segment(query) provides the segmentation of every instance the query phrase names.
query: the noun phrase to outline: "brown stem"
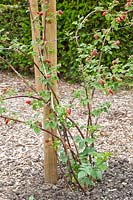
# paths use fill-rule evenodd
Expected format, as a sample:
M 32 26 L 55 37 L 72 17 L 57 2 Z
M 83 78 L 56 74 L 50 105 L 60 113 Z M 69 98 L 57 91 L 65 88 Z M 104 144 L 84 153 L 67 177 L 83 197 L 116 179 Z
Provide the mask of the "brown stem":
M 102 46 L 99 59 L 98 66 L 98 71 L 100 74 L 101 68 L 100 67 L 103 54 L 103 48 L 104 48 L 107 36 L 110 32 L 112 28 L 112 25 L 106 33 L 103 41 L 102 44 Z
M 67 159 L 67 163 L 66 163 L 68 168 L 69 168 L 69 164 L 68 160 L 70 159 L 68 153 L 68 151 L 66 147 L 65 143 L 62 143 L 65 154 Z M 58 128 L 59 133 L 60 137 L 61 139 L 62 137 L 62 135 L 60 129 Z M 72 181 L 72 175 L 73 174 L 69 173 L 70 178 Z M 76 185 L 75 184 L 75 186 L 76 186 Z
M 86 193 L 85 189 L 82 187 L 77 178 L 71 164 L 70 159 L 68 161 L 70 169 L 76 182 L 79 187 L 83 192 L 84 193 Z
M 28 81 L 26 81 L 24 77 L 10 64 L 7 60 L 0 56 L 0 59 L 4 62 L 8 64 L 9 66 L 15 73 L 16 75 L 17 73 L 18 77 L 20 77 L 29 88 L 37 94 L 38 94 L 34 88 L 30 85 L 29 85 Z
M 66 174 L 64 170 L 60 164 L 60 161 L 56 152 L 57 158 L 57 160 L 61 171 L 63 175 L 64 181 L 65 181 L 68 188 L 72 191 L 72 189 L 69 183 L 68 182 L 67 177 L 66 179 Z
M 77 150 L 77 155 L 76 156 L 75 152 L 72 150 L 70 142 L 68 137 L 67 132 L 69 133 L 70 137 L 72 137 L 71 133 L 69 131 L 65 126 L 63 122 L 62 124 L 65 132 L 65 136 L 64 140 L 67 141 L 68 145 L 68 149 L 70 150 L 72 156 L 75 161 L 76 162 L 77 162 L 78 156 L 77 157 L 78 153 L 79 155 L 78 151 L 79 150 Z M 58 130 L 60 134 L 60 137 L 62 137 L 61 134 L 59 127 L 58 126 Z M 74 143 L 74 138 L 73 140 L 74 146 L 75 144 L 75 149 L 77 149 L 77 148 L 75 143 Z M 81 161 L 79 160 L 78 160 L 79 162 Z
M 26 124 L 26 122 L 21 120 L 15 119 L 14 118 L 3 115 L 0 115 L 0 118 L 7 119 L 12 121 L 21 123 Z M 40 127 L 40 130 L 47 132 L 49 134 L 54 137 L 58 139 L 64 144 L 65 143 L 62 138 L 61 138 L 58 136 L 52 133 L 52 132 Z
M 86 138 L 88 138 L 89 134 L 89 125 L 92 125 L 91 111 L 90 104 L 88 101 L 87 105 L 88 113 L 87 125 Z M 81 68 L 82 76 L 83 79 L 85 92 L 87 100 L 89 100 L 88 90 L 87 85 L 84 74 L 83 67 L 82 63 L 80 63 Z
M 76 161 L 77 159 L 80 164 L 81 164 L 81 162 L 79 158 L 79 153 L 77 145 L 75 142 L 73 137 L 70 131 L 68 129 L 68 132 L 71 138 L 75 148 L 77 154 L 76 159 Z M 70 142 L 69 143 L 70 145 Z
M 65 136 L 67 140 L 68 144 L 69 145 L 72 156 L 76 163 L 77 161 L 81 164 L 79 157 L 79 154 L 77 146 L 71 133 L 66 127 L 64 123 L 63 122 L 63 126 L 65 130 Z M 74 144 L 77 155 L 74 154 L 76 153 L 72 150 L 71 146 L 67 133 L 68 133 L 72 140 L 73 144 Z
M 75 126 L 80 134 L 82 138 L 85 138 L 82 132 L 79 127 L 74 121 L 74 120 L 69 117 L 66 118 L 69 119 L 73 124 L 74 122 Z
M 71 163 L 67 150 L 66 146 L 63 144 L 63 146 L 67 159 L 67 164 L 70 169 L 69 171 L 68 169 L 69 174 L 71 178 L 71 181 L 73 177 L 74 178 L 77 184 L 81 190 L 85 193 L 85 190 L 84 189 L 80 184 L 78 180 L 72 167 Z M 76 186 L 74 182 L 73 184 Z
M 35 89 L 31 86 L 30 87 L 27 81 L 25 81 L 25 80 L 21 74 L 6 60 L 2 57 L 0 55 L 0 59 L 7 63 L 14 72 L 23 80 L 24 80 L 24 81 L 28 86 L 29 87 L 37 94 L 38 94 Z M 50 85 L 48 85 L 48 87 L 51 91 L 53 94 L 55 98 L 57 103 L 59 104 L 59 101 L 54 91 Z M 46 78 L 43 72 L 39 69 L 38 65 L 34 62 L 35 65 L 44 78 L 46 79 Z M 26 54 L 19 49 L 18 50 L 25 55 Z
M 14 96 L 5 98 L 2 100 L 7 100 L 17 98 L 28 98 L 26 97 L 31 98 L 38 100 L 43 101 L 46 103 L 43 98 L 39 98 L 34 96 L 22 95 L 18 95 L 20 96 Z

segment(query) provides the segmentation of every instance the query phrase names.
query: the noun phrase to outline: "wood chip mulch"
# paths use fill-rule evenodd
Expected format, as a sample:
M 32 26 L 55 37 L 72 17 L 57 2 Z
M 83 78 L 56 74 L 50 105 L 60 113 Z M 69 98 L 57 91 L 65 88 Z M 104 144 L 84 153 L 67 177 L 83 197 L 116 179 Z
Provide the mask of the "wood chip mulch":
M 0 118 L 0 200 L 29 200 L 29 197 L 33 196 L 35 200 L 63 200 L 67 199 L 76 200 L 133 200 L 133 90 L 120 90 L 120 91 L 107 97 L 111 104 L 111 108 L 108 114 L 103 114 L 98 122 L 103 126 L 97 141 L 97 148 L 104 151 L 111 151 L 114 155 L 110 158 L 109 165 L 109 169 L 105 173 L 102 181 L 97 184 L 96 188 L 92 191 L 87 190 L 87 194 L 85 197 L 81 192 L 75 191 L 70 191 L 64 187 L 64 182 L 59 175 L 59 180 L 56 186 L 44 183 L 43 164 L 43 138 L 42 134 L 36 135 L 29 127 L 19 123 L 10 123 L 6 125 L 4 120 Z M 0 95 L 12 89 L 16 91 L 17 95 L 23 95 L 28 89 L 18 77 L 10 73 L 4 73 L 0 71 Z M 31 107 L 25 104 L 26 98 L 20 98 L 16 99 L 6 100 L 5 105 L 8 110 L 8 113 L 12 113 L 14 116 L 18 114 L 21 120 L 33 119 L 35 114 L 32 110 Z M 61 101 L 64 103 L 68 103 L 72 98 L 72 91 L 78 88 L 78 84 L 73 85 L 69 84 L 62 80 L 59 84 L 59 90 Z M 84 124 L 86 117 L 83 110 L 77 101 L 75 106 L 72 110 L 73 118 L 77 120 L 79 123 Z M 96 104 L 105 100 L 105 98 L 101 93 L 96 93 L 94 100 Z M 25 79 L 30 80 L 33 85 L 33 80 L 30 78 Z

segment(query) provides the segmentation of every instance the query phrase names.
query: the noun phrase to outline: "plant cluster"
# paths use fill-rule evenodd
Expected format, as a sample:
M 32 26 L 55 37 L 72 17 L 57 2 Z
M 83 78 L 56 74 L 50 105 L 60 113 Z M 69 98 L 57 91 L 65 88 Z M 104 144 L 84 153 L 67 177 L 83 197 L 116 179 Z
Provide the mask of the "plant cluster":
M 44 37 L 38 41 L 38 47 L 40 50 L 40 57 L 41 67 L 34 63 L 35 67 L 40 71 L 40 82 L 46 90 L 37 91 L 31 87 L 33 92 L 24 96 L 17 96 L 1 97 L 0 106 L 0 117 L 4 119 L 7 126 L 11 121 L 22 122 L 22 121 L 11 116 L 9 118 L 6 114 L 6 110 L 3 105 L 3 101 L 13 98 L 27 97 L 26 104 L 32 107 L 34 111 L 44 107 L 44 105 L 48 106 L 50 114 L 47 120 L 42 124 L 38 119 L 38 113 L 33 120 L 33 119 L 23 123 L 27 124 L 38 134 L 41 130 L 49 134 L 49 138 L 44 141 L 45 145 L 52 146 L 57 154 L 61 171 L 62 171 L 66 183 L 69 187 L 72 185 L 79 188 L 84 192 L 89 187 L 93 188 L 98 180 L 101 180 L 103 172 L 107 169 L 107 161 L 111 153 L 109 152 L 99 152 L 95 146 L 95 141 L 101 127 L 98 120 L 103 112 L 108 112 L 111 104 L 107 101 L 100 103 L 96 106 L 93 106 L 94 102 L 94 96 L 96 91 L 101 91 L 106 95 L 112 95 L 117 88 L 118 84 L 122 81 L 126 73 L 131 76 L 130 68 L 131 64 L 131 55 L 125 64 L 122 63 L 118 56 L 114 60 L 113 53 L 120 49 L 121 45 L 121 39 L 113 37 L 115 31 L 119 30 L 120 23 L 126 24 L 130 24 L 128 17 L 131 10 L 131 2 L 127 1 L 124 11 L 113 12 L 115 7 L 118 7 L 119 3 L 118 1 L 113 1 L 113 3 L 109 3 L 109 7 L 98 6 L 91 12 L 84 17 L 80 18 L 80 22 L 75 22 L 76 26 L 78 27 L 75 32 L 75 42 L 77 46 L 74 50 L 77 54 L 76 59 L 76 66 L 78 74 L 81 77 L 80 88 L 72 93 L 73 100 L 67 105 L 62 105 L 57 95 L 53 89 L 53 84 L 58 78 L 55 72 L 57 66 L 53 66 L 52 62 L 48 58 L 41 54 L 42 44 L 45 51 L 53 52 L 46 44 L 46 38 Z M 79 34 L 81 30 L 85 28 L 86 21 L 93 15 L 99 16 L 99 12 L 108 22 L 107 27 L 101 30 L 93 30 L 93 39 L 92 43 L 80 40 Z M 70 116 L 72 116 L 73 108 L 77 100 L 77 98 L 84 110 L 86 123 L 80 124 Z M 0 59 L 8 64 L 10 68 L 22 78 L 27 86 L 30 87 L 30 85 L 15 69 L 4 57 L 0 56 Z M 18 46 L 13 46 L 14 50 L 22 53 L 24 51 Z M 109 66 L 105 64 L 106 56 L 110 57 Z M 43 12 L 41 10 L 37 13 L 40 20 L 43 15 Z M 45 22 L 49 20 L 54 20 L 51 12 L 50 18 L 45 18 Z M 64 11 L 60 10 L 56 13 L 59 15 L 63 15 Z M 53 134 L 52 130 L 58 130 L 58 135 Z M 45 37 L 45 26 L 42 33 Z M 3 35 L 2 38 L 3 41 L 7 36 Z M 74 37 L 69 35 L 70 40 Z M 48 12 L 48 8 L 47 6 L 45 11 Z

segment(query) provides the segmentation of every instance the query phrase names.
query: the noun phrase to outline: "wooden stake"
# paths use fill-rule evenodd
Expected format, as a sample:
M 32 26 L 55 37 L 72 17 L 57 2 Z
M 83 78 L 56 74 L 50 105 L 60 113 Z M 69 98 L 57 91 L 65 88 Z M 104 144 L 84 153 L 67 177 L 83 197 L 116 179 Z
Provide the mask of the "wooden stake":
M 47 0 L 42 0 L 43 5 L 42 6 L 44 10 L 43 9 L 43 13 L 45 13 L 45 18 L 50 16 L 51 16 L 50 20 L 48 21 L 45 19 L 46 20 L 42 20 L 43 26 L 45 23 L 44 31 L 45 35 L 44 36 L 46 39 L 46 51 L 44 51 L 44 57 L 49 60 L 51 61 L 52 66 L 56 66 L 57 64 L 57 34 L 56 15 L 56 0 L 52 0 L 46 1 Z M 49 134 L 45 133 L 44 134 L 44 169 L 45 181 L 49 183 L 56 184 L 57 182 L 57 159 L 55 150 L 53 149 L 52 142 L 54 138 L 52 138 Z M 44 124 L 49 119 L 50 111 L 49 106 L 46 105 L 44 108 Z M 55 94 L 56 94 L 57 90 L 57 83 L 55 80 L 52 88 Z M 51 97 L 52 105 L 55 100 L 53 95 L 51 95 Z M 52 134 L 58 134 L 56 133 L 57 131 L 55 130 L 50 130 L 54 133 Z M 56 69 L 53 73 L 56 75 L 57 74 Z M 46 5 L 48 6 L 48 10 L 46 12 Z
M 44 51 L 43 50 L 45 59 L 49 59 L 50 60 L 52 65 L 55 66 L 57 65 L 57 35 L 56 14 L 56 0 L 41 0 L 43 14 L 42 17 L 42 27 L 45 28 L 44 35 L 43 35 L 46 39 L 46 45 Z M 44 134 L 44 166 L 45 182 L 56 184 L 57 180 L 57 159 L 55 150 L 54 150 L 52 145 L 54 138 L 52 138 L 49 134 L 45 133 Z M 37 65 L 39 67 L 41 66 L 40 57 L 41 53 L 41 49 L 39 49 L 38 41 L 40 40 L 40 26 L 38 12 L 38 0 L 29 0 L 30 4 L 31 19 L 32 31 L 32 40 L 34 41 L 33 45 L 33 49 L 35 53 L 34 57 L 34 61 Z M 39 91 L 43 89 L 47 89 L 46 87 L 42 86 L 42 84 L 40 80 L 41 75 L 39 71 L 35 65 L 35 78 L 36 90 Z M 45 122 L 49 119 L 50 111 L 50 109 L 48 105 L 44 105 L 44 124 L 45 126 Z M 55 81 L 54 80 L 52 89 L 56 95 L 57 87 L 57 82 Z M 52 105 L 55 100 L 53 95 L 51 93 L 51 97 Z M 53 134 L 58 134 L 56 133 L 57 131 L 55 130 L 49 130 L 53 132 Z M 51 19 L 48 21 L 46 18 L 48 15 Z M 46 12 L 46 5 L 48 6 L 48 10 Z M 56 69 L 53 73 L 56 75 Z M 46 27 L 44 27 L 44 23 L 46 23 Z M 47 12 L 47 16 L 46 15 Z
M 31 19 L 32 35 L 32 39 L 33 45 L 32 43 L 34 53 L 35 53 L 34 57 L 34 61 L 39 68 L 41 66 L 40 57 L 40 48 L 38 44 L 38 43 L 40 39 L 40 30 L 39 15 L 37 14 L 38 12 L 38 0 L 29 0 L 30 6 L 30 15 Z M 38 91 L 42 90 L 42 84 L 40 80 L 40 73 L 36 66 L 34 66 L 35 76 L 35 82 L 36 90 Z

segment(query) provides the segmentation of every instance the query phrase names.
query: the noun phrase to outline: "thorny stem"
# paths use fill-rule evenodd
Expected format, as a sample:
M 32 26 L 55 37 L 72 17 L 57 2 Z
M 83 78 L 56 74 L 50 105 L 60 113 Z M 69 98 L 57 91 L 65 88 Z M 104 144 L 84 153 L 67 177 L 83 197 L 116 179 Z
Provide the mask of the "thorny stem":
M 60 169 L 63 175 L 63 177 L 65 181 L 68 188 L 72 191 L 72 189 L 69 183 L 68 182 L 67 178 L 66 177 L 65 172 L 61 165 L 60 166 L 60 161 L 58 157 L 57 153 L 56 151 L 57 159 L 57 160 L 59 164 Z
M 77 158 L 80 163 L 80 160 L 78 158 L 79 156 L 76 156 L 75 158 L 75 153 L 72 149 L 71 146 L 67 133 L 67 131 L 70 136 L 72 140 L 76 150 L 77 154 L 78 155 L 79 155 L 78 149 L 73 137 L 71 133 L 66 127 L 64 123 L 62 121 L 61 125 L 62 124 L 64 131 L 64 140 L 67 140 L 69 148 L 69 150 L 70 150 L 74 160 L 77 161 Z M 52 111 L 55 115 L 56 119 L 57 118 L 57 114 L 53 109 Z M 58 129 L 58 130 L 60 134 L 60 137 L 62 137 L 59 126 Z
M 43 98 L 39 97 L 41 98 L 38 97 L 26 95 L 21 95 L 17 96 L 14 96 L 3 98 L 3 100 L 7 100 L 17 98 L 28 98 L 26 97 L 31 98 L 42 101 L 45 103 L 46 103 Z
M 70 159 L 68 161 L 70 169 L 76 182 L 79 187 L 84 193 L 85 195 L 86 192 L 84 188 L 82 187 L 77 178 L 71 164 Z
M 16 54 L 16 50 L 23 54 L 25 56 L 31 61 L 32 61 L 35 66 L 44 77 L 45 77 L 44 73 L 40 70 L 38 66 L 35 62 L 34 59 L 30 58 L 32 57 L 26 53 L 19 48 L 17 47 L 16 49 L 12 49 Z M 3 41 L 5 42 L 1 41 L 1 43 L 8 45 L 10 45 L 10 43 Z
M 75 147 L 75 149 L 77 154 L 76 161 L 77 159 L 80 164 L 81 164 L 81 162 L 79 158 L 79 153 L 77 145 L 75 142 L 73 137 L 70 131 L 68 129 L 68 132 L 72 140 Z M 69 144 L 70 146 L 70 141 Z M 68 140 L 69 142 L 69 139 Z
M 100 54 L 98 65 L 98 71 L 100 74 L 101 69 L 100 67 L 103 54 L 103 50 L 106 40 L 107 36 L 111 30 L 112 28 L 112 24 L 111 26 L 106 33 L 104 39 L 102 43 L 102 48 Z M 92 125 L 91 110 L 89 101 L 87 104 L 88 114 L 87 126 L 87 130 L 86 137 L 88 137 L 89 133 L 89 125 Z M 81 67 L 82 75 L 84 83 L 84 87 L 86 94 L 87 99 L 89 99 L 87 85 L 85 79 L 83 70 L 82 66 L 82 62 L 80 65 Z M 83 24 L 87 21 L 88 17 L 91 17 L 89 16 L 97 11 L 98 10 L 95 10 L 93 11 L 87 15 L 86 16 L 80 24 L 81 28 Z M 78 32 L 80 29 L 79 27 L 76 31 L 75 35 L 77 46 L 79 46 L 78 39 Z M 95 92 L 95 88 L 92 89 L 91 98 L 93 99 L 94 94 Z M 91 134 L 92 139 L 93 138 L 93 134 Z
M 81 185 L 78 180 L 72 167 L 70 159 L 66 148 L 63 143 L 63 148 L 64 148 L 67 159 L 67 164 L 70 169 L 70 171 L 68 171 L 70 176 L 71 176 L 71 181 L 72 179 L 73 178 L 74 178 L 76 182 L 80 189 L 85 193 L 85 190 Z M 73 184 L 76 186 L 75 183 L 75 181 Z
M 95 10 L 93 11 L 86 15 L 86 16 L 80 24 L 80 27 L 82 27 L 82 26 L 93 13 L 97 12 L 97 10 Z M 75 33 L 75 37 L 77 45 L 79 46 L 78 39 L 78 33 L 81 28 L 78 28 Z
M 90 136 L 89 135 L 89 125 L 92 125 L 91 110 L 90 104 L 88 101 L 87 105 L 88 113 L 87 128 L 86 137 Z M 82 74 L 84 85 L 84 87 L 87 99 L 89 99 L 88 92 L 87 84 L 86 83 L 83 70 L 82 63 L 80 63 Z M 96 10 L 95 10 L 91 12 L 85 16 L 85 17 L 80 24 L 80 27 L 82 27 L 82 26 L 87 20 L 90 16 L 96 12 L 98 11 Z M 78 32 L 80 29 L 79 27 L 76 31 L 75 35 L 77 46 L 79 46 L 78 39 Z
M 62 143 L 63 147 L 67 160 L 67 163 L 66 164 L 67 164 L 67 167 L 69 168 L 69 164 L 71 163 L 69 162 L 70 158 L 69 159 L 68 151 L 65 144 L 64 143 Z M 58 130 L 61 138 L 62 138 L 62 135 L 60 129 L 58 128 Z M 69 174 L 70 175 L 70 179 L 72 180 L 72 173 L 71 172 Z M 76 186 L 74 182 L 74 185 Z M 67 179 L 66 179 L 67 180 Z M 68 182 L 68 181 L 67 181 Z
M 102 43 L 102 48 L 101 48 L 99 60 L 98 65 L 98 71 L 100 74 L 101 68 L 100 67 L 103 54 L 103 48 L 104 48 L 107 37 L 107 36 L 110 32 L 112 28 L 112 26 L 111 26 L 106 33 L 104 39 Z
M 6 60 L 2 57 L 0 55 L 0 59 L 8 64 L 13 71 L 25 82 L 28 87 L 32 89 L 32 91 L 34 91 L 38 96 L 38 94 L 34 88 L 30 85 L 29 84 L 19 72 Z M 50 89 L 54 96 L 58 104 L 59 104 L 59 101 L 55 93 L 52 88 L 48 85 L 49 90 Z M 36 66 L 42 75 L 44 76 L 43 72 L 41 71 L 37 65 Z M 45 79 L 47 78 L 45 77 L 44 77 Z
M 15 122 L 24 123 L 25 123 L 25 122 L 21 120 L 15 119 L 14 118 L 2 115 L 0 115 L 0 118 L 11 120 Z
M 21 120 L 20 120 L 10 117 L 4 115 L 0 115 L 0 118 L 7 119 L 12 121 L 21 123 L 26 124 L 26 122 Z M 58 136 L 54 134 L 50 131 L 40 127 L 40 131 L 41 130 L 48 133 L 49 134 L 54 137 L 58 139 L 63 143 L 61 144 L 65 144 L 65 141 L 61 138 Z
M 38 94 L 35 89 L 31 86 L 30 87 L 27 81 L 25 81 L 25 80 L 21 74 L 6 60 L 2 57 L 0 55 L 0 59 L 1 59 L 8 64 L 13 71 L 25 82 L 28 86 L 29 87 L 37 94 Z M 55 98 L 57 103 L 59 104 L 59 101 L 57 96 L 51 86 L 48 84 L 48 89 L 50 89 L 53 94 Z M 39 68 L 37 64 L 34 62 L 33 62 L 43 77 L 46 79 L 45 75 L 43 73 Z M 19 51 L 24 54 L 28 59 L 29 57 L 31 61 L 31 59 L 26 53 L 19 49 L 16 49 Z
M 103 48 L 104 48 L 107 36 L 110 32 L 112 28 L 112 24 L 106 33 L 104 39 L 102 43 L 102 46 L 99 58 L 98 67 L 98 68 L 97 72 L 100 73 L 101 69 L 100 67 L 103 54 Z M 95 88 L 93 88 L 91 96 L 92 96 L 92 99 L 95 93 Z
M 34 88 L 30 85 L 29 85 L 28 81 L 26 81 L 24 77 L 10 64 L 7 60 L 0 56 L 0 59 L 8 64 L 12 70 L 16 73 L 18 77 L 20 77 L 29 88 L 37 94 L 38 94 Z
M 54 137 L 58 139 L 62 142 L 64 150 L 65 150 L 65 152 L 67 159 L 67 163 L 71 170 L 72 174 L 71 174 L 70 173 L 71 179 L 72 181 L 72 175 L 73 175 L 74 178 L 80 189 L 85 193 L 85 190 L 84 189 L 80 184 L 77 178 L 76 177 L 75 173 L 71 165 L 70 159 L 68 155 L 67 150 L 65 143 L 65 142 L 61 136 L 61 132 L 60 135 L 60 137 L 45 129 L 40 127 L 41 130 L 46 132 Z M 16 119 L 9 117 L 1 115 L 0 116 L 0 117 L 4 119 L 8 119 L 13 121 L 23 123 L 27 123 L 21 120 Z M 66 176 L 65 179 L 67 182 Z M 68 186 L 68 181 L 67 184 Z M 65 172 L 64 173 L 65 175 Z
M 52 136 L 60 140 L 63 145 L 63 149 L 64 148 L 67 159 L 67 163 L 70 168 L 72 173 L 71 175 L 70 173 L 71 179 L 72 181 L 72 175 L 73 175 L 74 178 L 77 184 L 81 190 L 85 193 L 85 190 L 84 189 L 80 184 L 77 178 L 76 177 L 75 173 L 71 165 L 70 159 L 68 155 L 67 150 L 65 143 L 65 142 L 61 136 L 61 131 L 60 133 L 60 137 L 45 129 L 40 127 L 41 130 L 46 132 Z M 27 123 L 24 121 L 20 120 L 9 117 L 2 115 L 0 115 L 0 118 L 7 119 L 17 122 L 23 123 Z M 67 180 L 66 177 L 65 179 Z M 75 184 L 74 182 L 73 184 Z
M 63 125 L 65 133 L 65 137 L 67 140 L 68 144 L 70 148 L 71 153 L 74 160 L 77 161 L 77 159 L 79 163 L 81 163 L 79 159 L 77 158 L 79 158 L 79 154 L 77 146 L 71 133 L 66 127 L 64 123 L 63 124 Z M 68 133 L 71 138 L 73 143 L 75 147 L 76 152 L 77 154 L 75 158 L 75 154 L 72 150 L 71 146 L 67 133 Z
M 69 149 L 74 160 L 76 161 L 77 159 L 75 152 L 72 150 L 70 142 L 67 134 L 67 130 L 65 130 L 65 136 L 64 140 L 67 141 L 68 145 L 68 147 L 66 143 L 65 145 L 67 149 L 68 148 Z M 63 124 L 64 129 L 66 129 L 64 126 Z
M 88 101 L 87 104 L 88 114 L 87 127 L 86 138 L 88 138 L 89 134 L 89 125 L 92 125 L 91 111 L 90 104 Z M 89 93 L 87 86 L 87 85 L 84 74 L 83 70 L 83 66 L 82 63 L 80 64 L 81 68 L 82 76 L 84 84 L 84 87 L 86 95 L 87 100 L 89 100 L 89 98 L 88 91 Z
M 92 127 L 92 123 L 91 112 L 90 104 L 88 101 L 87 105 L 88 113 L 87 128 L 86 134 L 86 138 L 88 138 L 89 134 L 89 126 L 91 125 Z M 83 68 L 81 68 L 82 72 L 82 75 L 84 83 L 84 87 L 86 94 L 87 99 L 89 100 L 88 90 L 84 75 Z M 92 161 L 92 157 L 93 156 L 89 155 L 89 161 L 91 165 L 93 164 Z M 92 143 L 91 146 L 94 147 L 94 143 Z M 91 133 L 90 137 L 93 138 L 93 136 Z M 81 65 L 82 67 L 82 64 Z
M 40 128 L 41 130 L 46 132 L 50 134 L 51 136 L 56 138 L 60 140 L 62 143 L 64 147 L 65 148 L 66 148 L 65 146 L 65 142 L 62 138 L 57 136 L 51 132 L 45 129 L 41 128 Z M 84 190 L 78 181 L 78 179 L 76 177 L 72 168 L 70 160 L 68 160 L 69 166 L 71 169 L 71 173 L 72 171 L 73 176 L 75 179 L 77 183 L 82 190 L 83 192 Z M 3 58 L 0 56 L 1 59 L 7 63 L 20 78 L 26 82 L 22 76 L 16 71 L 14 67 Z M 24 121 L 19 120 L 5 116 L 0 115 L 2 116 L 0 116 L 2 118 L 7 119 L 18 122 L 25 123 Z M 73 153 L 71 146 L 69 149 L 70 150 L 72 155 L 73 155 L 74 161 L 75 159 L 77 160 L 74 155 L 74 151 Z M 76 125 L 76 127 L 80 133 L 83 138 L 84 138 L 84 137 L 79 127 Z M 75 122 L 70 118 L 68 116 L 68 118 L 71 122 Z M 69 135 L 72 137 L 71 133 L 69 131 Z M 31 89 L 35 91 L 33 92 L 37 92 L 32 88 Z M 77 147 L 75 146 L 76 151 L 77 151 Z M 28 85 L 29 87 L 29 84 Z M 70 146 L 70 143 L 69 144 Z
M 77 124 L 76 125 L 74 120 L 69 117 L 66 118 L 68 119 L 73 123 L 75 124 L 75 129 L 76 127 L 77 129 L 80 134 L 82 138 L 85 138 L 82 132 Z

